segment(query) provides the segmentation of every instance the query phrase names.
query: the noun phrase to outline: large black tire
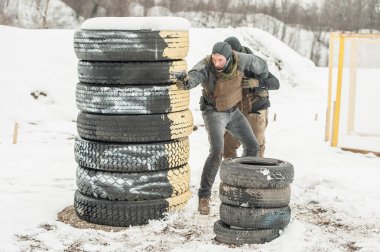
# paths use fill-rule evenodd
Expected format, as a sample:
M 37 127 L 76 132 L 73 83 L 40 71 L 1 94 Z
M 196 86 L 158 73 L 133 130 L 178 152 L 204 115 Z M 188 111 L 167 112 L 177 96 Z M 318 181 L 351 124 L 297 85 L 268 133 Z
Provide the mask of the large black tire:
M 148 62 L 104 62 L 84 61 L 80 60 L 78 63 L 78 77 L 80 82 L 96 84 L 119 85 L 126 85 L 153 84 L 157 85 L 162 84 L 171 84 L 175 83 L 176 79 L 173 73 L 179 73 L 187 70 L 187 65 L 185 60 Z
M 232 206 L 227 205 L 222 203 L 220 206 L 220 218 L 223 223 L 233 226 L 244 228 L 263 229 L 283 229 L 289 224 L 291 215 L 291 211 L 289 206 L 278 208 L 252 208 Z
M 190 110 L 185 110 L 185 111 L 163 114 L 141 115 L 106 115 L 90 114 L 82 112 L 78 113 L 77 126 L 79 136 L 85 139 L 112 142 L 128 142 L 132 143 L 143 142 L 151 142 L 166 141 L 185 137 L 191 134 L 193 127 L 193 120 Z
M 265 189 L 245 188 L 237 187 L 229 185 L 224 183 L 220 183 L 219 192 L 219 197 L 222 202 L 228 205 L 239 206 L 244 207 L 265 208 L 269 208 L 284 207 L 290 204 L 291 189 L 290 186 L 284 188 L 274 189 Z
M 75 141 L 75 145 L 74 150 L 76 162 L 81 166 L 89 168 L 107 171 L 126 172 L 143 172 L 164 170 L 184 165 L 188 162 L 189 156 L 189 142 L 188 137 L 168 142 L 161 142 L 142 144 L 111 144 L 89 141 L 77 137 Z
M 79 191 L 84 195 L 90 196 L 95 198 L 99 198 L 111 200 L 132 201 L 152 200 L 157 199 L 163 199 L 181 195 L 189 190 L 190 176 L 190 170 L 188 165 L 185 165 L 178 168 L 168 170 L 142 173 L 128 173 L 106 172 L 86 168 L 79 166 L 77 169 L 76 181 Z
M 98 224 L 114 226 L 122 226 L 124 227 L 147 224 L 150 220 L 163 218 L 165 213 L 171 211 L 179 210 L 183 209 L 191 195 L 190 191 L 175 197 L 164 199 L 141 201 L 112 201 L 88 197 L 82 194 L 77 190 L 74 197 L 74 207 L 77 215 L 83 220 Z
M 227 159 L 222 162 L 220 170 L 220 176 L 222 181 L 227 184 L 239 187 L 264 189 L 277 188 L 283 188 L 288 186 L 293 181 L 294 173 L 293 165 L 285 161 L 267 158 L 243 157 L 241 158 Z
M 114 114 L 153 114 L 175 112 L 185 110 L 189 107 L 189 91 L 178 89 L 177 85 L 143 86 L 115 86 L 111 87 L 101 86 L 96 86 L 82 83 L 78 83 L 76 89 L 76 103 L 79 110 L 91 113 Z
M 187 31 L 163 31 L 135 30 L 131 31 L 123 30 L 77 30 L 74 35 L 74 49 L 78 59 L 93 61 L 150 61 L 173 60 L 185 58 L 187 56 L 189 45 L 189 35 Z
M 216 235 L 215 239 L 220 242 L 231 244 L 241 245 L 246 244 L 260 244 L 271 241 L 276 238 L 280 235 L 278 229 L 265 229 L 261 230 L 249 229 L 234 228 L 227 225 L 219 220 L 214 223 L 214 232 Z

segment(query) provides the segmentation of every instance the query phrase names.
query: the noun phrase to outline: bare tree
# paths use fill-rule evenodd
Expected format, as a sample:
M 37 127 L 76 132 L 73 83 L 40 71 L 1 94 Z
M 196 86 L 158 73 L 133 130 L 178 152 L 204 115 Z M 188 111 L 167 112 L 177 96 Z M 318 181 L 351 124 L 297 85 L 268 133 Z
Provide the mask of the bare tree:
M 281 12 L 282 20 L 284 23 L 288 23 L 287 14 L 289 13 L 287 13 L 289 1 L 287 0 L 281 0 Z M 285 39 L 286 33 L 286 25 L 283 25 L 282 29 L 281 40 L 283 41 Z
M 12 17 L 9 16 L 6 11 L 7 8 L 9 3 L 9 0 L 0 0 L 0 24 L 8 25 L 12 25 L 13 23 Z
M 287 10 L 287 23 L 290 24 L 299 24 L 302 14 L 301 14 L 303 11 L 298 2 L 291 2 L 288 7 Z
M 322 8 L 321 15 L 322 25 L 325 27 L 329 27 L 334 30 L 338 28 L 338 22 L 337 20 L 341 18 L 339 12 L 339 0 L 328 0 L 330 1 L 325 1 Z
M 171 0 L 167 1 L 167 8 L 173 12 L 184 11 L 188 8 L 187 1 L 179 0 Z
M 212 0 L 208 0 L 204 1 L 201 0 L 198 5 L 198 8 L 196 10 L 203 12 L 205 12 L 207 21 L 206 20 L 207 24 L 209 21 L 210 15 L 213 10 L 215 10 L 214 3 Z
M 288 22 L 288 8 L 290 3 L 289 0 L 281 0 L 281 9 L 282 21 L 286 23 Z
M 354 0 L 353 6 L 351 9 L 351 16 L 353 21 L 352 24 L 352 30 L 358 32 L 359 30 L 362 25 L 362 14 L 364 7 L 364 1 L 362 0 L 356 0 L 355 2 Z
M 46 29 L 48 28 L 47 19 L 47 15 L 49 4 L 49 0 L 45 0 L 44 3 L 45 5 L 41 7 L 41 0 L 36 0 L 37 8 L 38 12 L 40 15 L 42 19 L 42 28 Z
M 139 3 L 144 7 L 144 16 L 147 16 L 148 10 L 150 8 L 154 6 L 154 0 L 143 0 Z
M 226 13 L 228 8 L 229 8 L 231 1 L 229 0 L 219 0 L 217 4 L 217 6 L 221 6 L 220 10 L 218 7 L 218 9 L 220 12 L 218 23 L 222 23 L 221 22 L 224 17 Z
M 278 16 L 277 15 L 277 8 L 276 4 L 277 0 L 272 0 L 271 7 L 270 5 L 270 10 L 269 14 L 274 17 Z
M 326 0 L 321 7 L 315 4 L 309 7 L 304 7 L 294 0 L 242 0 L 238 1 L 226 0 L 196 0 L 190 1 L 174 0 L 83 0 L 60 0 L 73 8 L 78 18 L 80 17 L 87 18 L 98 16 L 128 16 L 134 13 L 129 13 L 129 9 L 130 3 L 137 3 L 144 7 L 144 15 L 148 15 L 148 9 L 158 4 L 168 8 L 173 12 L 194 10 L 203 13 L 205 17 L 205 26 L 207 26 L 211 16 L 215 14 L 217 21 L 220 25 L 226 24 L 226 20 L 236 26 L 241 25 L 245 25 L 247 15 L 255 13 L 261 13 L 269 15 L 285 23 L 286 27 L 274 19 L 273 21 L 272 33 L 280 38 L 285 39 L 287 30 L 286 26 L 297 26 L 314 31 L 344 30 L 351 31 L 360 31 L 361 29 L 380 30 L 380 11 L 378 5 L 380 0 Z M 0 0 L 0 22 L 4 24 L 16 25 L 21 24 L 19 20 L 19 11 L 10 12 L 6 12 L 8 4 L 13 6 L 12 9 L 18 9 L 18 4 L 22 4 L 24 0 Z M 48 27 L 47 17 L 51 1 L 47 0 L 27 0 L 34 3 L 37 8 L 39 15 L 35 16 L 34 21 L 43 27 Z
M 374 30 L 380 30 L 379 17 L 377 16 L 380 16 L 380 13 L 376 13 L 380 10 L 379 9 L 380 2 L 376 0 L 368 0 L 367 4 L 368 22 L 367 20 L 368 24 L 367 25 L 370 30 L 371 34 L 373 31 Z
M 236 18 L 233 21 L 235 26 L 237 26 L 243 23 L 243 20 L 247 18 L 246 17 L 251 8 L 250 9 L 251 4 L 251 0 L 242 0 L 241 3 L 241 4 L 235 11 Z

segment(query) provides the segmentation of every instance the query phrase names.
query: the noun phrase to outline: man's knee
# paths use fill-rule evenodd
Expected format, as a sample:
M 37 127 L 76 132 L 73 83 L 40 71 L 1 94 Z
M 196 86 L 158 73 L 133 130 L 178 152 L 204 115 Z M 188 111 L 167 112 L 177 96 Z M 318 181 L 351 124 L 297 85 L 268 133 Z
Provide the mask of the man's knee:
M 233 137 L 227 130 L 224 136 L 224 144 L 225 148 L 238 149 L 240 146 L 240 142 Z
M 245 155 L 250 156 L 257 156 L 259 151 L 259 145 L 255 138 L 254 137 L 251 139 L 247 139 L 246 143 L 244 147 L 244 151 Z

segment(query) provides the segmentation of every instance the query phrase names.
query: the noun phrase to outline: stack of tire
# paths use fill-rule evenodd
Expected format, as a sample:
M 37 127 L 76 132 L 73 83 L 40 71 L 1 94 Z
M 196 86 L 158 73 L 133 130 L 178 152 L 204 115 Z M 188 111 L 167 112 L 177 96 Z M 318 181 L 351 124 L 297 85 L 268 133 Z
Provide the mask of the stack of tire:
M 265 243 L 279 237 L 280 233 L 290 222 L 291 211 L 289 206 L 290 198 L 290 183 L 292 183 L 294 175 L 294 168 L 290 163 L 276 159 L 247 157 L 241 158 L 223 160 L 221 167 L 220 176 L 222 181 L 219 190 L 219 195 L 221 200 L 220 211 L 220 219 L 214 225 L 214 231 L 217 240 L 224 243 L 241 245 L 244 244 Z
M 187 70 L 186 61 L 182 59 L 188 54 L 188 30 L 153 30 L 146 27 L 146 23 L 157 25 L 164 22 L 181 22 L 187 24 L 188 20 L 177 18 L 172 20 L 135 18 L 93 18 L 83 23 L 81 29 L 74 33 L 74 49 L 79 60 L 78 65 L 79 82 L 76 87 L 76 103 L 80 110 L 77 120 L 78 137 L 75 142 L 75 157 L 78 164 L 76 179 L 78 188 L 74 197 L 74 207 L 77 215 L 83 220 L 103 225 L 120 226 L 140 225 L 147 224 L 149 220 L 162 218 L 166 212 L 183 208 L 190 197 L 189 184 L 190 172 L 188 164 L 189 154 L 189 145 L 188 136 L 193 130 L 192 114 L 188 108 L 189 102 L 189 91 L 179 90 L 175 84 L 175 73 Z M 132 23 L 132 30 L 127 24 Z

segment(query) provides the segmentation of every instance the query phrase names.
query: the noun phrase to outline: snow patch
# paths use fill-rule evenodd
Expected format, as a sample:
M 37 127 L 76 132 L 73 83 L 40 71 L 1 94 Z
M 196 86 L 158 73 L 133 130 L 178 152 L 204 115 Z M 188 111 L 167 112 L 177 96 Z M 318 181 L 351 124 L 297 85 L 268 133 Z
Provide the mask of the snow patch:
M 270 174 L 270 173 L 269 169 L 265 168 L 264 169 L 260 169 L 260 171 L 257 171 L 260 173 L 264 175 L 268 181 L 273 179 L 272 178 L 269 174 Z
M 92 18 L 87 20 L 81 25 L 81 29 L 88 30 L 147 30 L 158 31 L 162 30 L 183 31 L 188 31 L 190 28 L 190 23 L 187 19 L 178 17 L 99 17 L 97 18 Z

